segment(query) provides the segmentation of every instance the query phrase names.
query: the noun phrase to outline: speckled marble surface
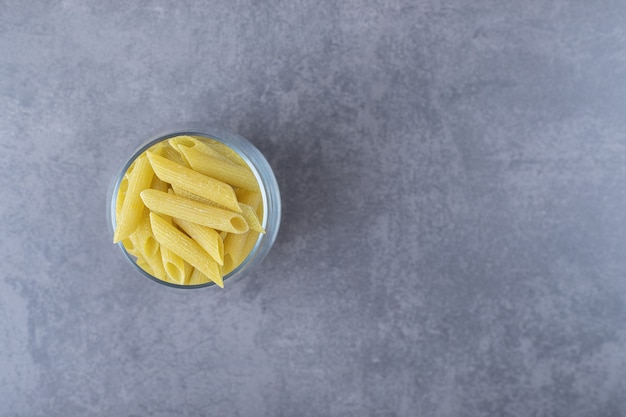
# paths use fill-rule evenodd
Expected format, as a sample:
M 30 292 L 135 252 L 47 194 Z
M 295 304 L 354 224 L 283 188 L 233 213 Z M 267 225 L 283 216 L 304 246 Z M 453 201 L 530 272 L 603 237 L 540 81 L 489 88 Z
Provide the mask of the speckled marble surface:
M 0 416 L 554 416 L 626 416 L 626 3 L 619 1 L 406 0 L 368 1 L 31 1 L 1 0 L 0 5 L 0 175 L 2 179 L 0 210 Z M 105 212 L 107 187 L 120 161 L 159 128 L 191 121 L 209 122 L 240 133 L 262 150 L 275 170 L 283 195 L 283 224 L 275 246 L 262 266 L 225 289 L 180 293 L 138 277 L 111 243 Z

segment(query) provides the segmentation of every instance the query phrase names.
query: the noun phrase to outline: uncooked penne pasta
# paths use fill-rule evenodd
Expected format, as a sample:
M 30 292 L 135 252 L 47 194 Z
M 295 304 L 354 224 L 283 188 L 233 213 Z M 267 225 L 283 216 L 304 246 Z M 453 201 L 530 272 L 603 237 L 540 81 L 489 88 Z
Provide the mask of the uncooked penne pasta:
M 220 142 L 215 140 L 211 140 L 207 139 L 205 142 L 208 146 L 214 150 L 227 158 L 234 163 L 242 166 L 247 167 L 246 163 L 235 151 L 226 145 Z
M 168 142 L 170 146 L 180 153 L 182 158 L 186 159 L 184 154 L 181 151 L 181 147 L 192 148 L 206 155 L 226 161 L 230 162 L 229 158 L 223 155 L 207 145 L 206 140 L 204 140 L 191 136 L 182 135 L 184 136 L 179 136 L 169 139 Z
M 189 285 L 199 285 L 204 284 L 211 281 L 208 277 L 197 269 L 194 269 L 189 279 L 188 284 Z
M 148 272 L 152 275 L 162 280 L 168 281 L 167 275 L 163 267 L 161 257 L 160 251 L 160 247 L 157 246 L 157 249 L 153 256 L 151 256 L 141 251 L 142 246 L 137 237 L 137 233 L 133 233 L 129 238 L 133 243 L 137 251 L 137 258 L 142 260 L 149 265 L 152 272 Z
M 121 242 L 124 248 L 129 254 L 133 256 L 138 257 L 139 253 L 138 251 L 131 240 L 129 236 Z
M 181 285 L 185 285 L 190 275 L 193 268 L 179 256 L 168 248 L 161 246 L 161 258 L 162 264 L 167 275 L 174 283 Z
M 258 219 L 263 219 L 263 211 L 262 196 L 260 192 L 247 190 L 243 189 L 236 189 L 236 195 L 239 202 L 246 204 L 252 207 L 255 211 Z
M 249 167 L 239 165 L 227 160 L 208 155 L 202 152 L 195 147 L 189 147 L 181 144 L 178 148 L 193 170 L 233 186 L 250 190 L 258 190 L 259 186 L 256 178 Z
M 217 263 L 201 248 L 199 244 L 155 213 L 150 213 L 150 219 L 154 235 L 161 245 L 169 249 L 205 275 L 219 286 L 223 288 L 223 281 L 220 269 Z
M 212 282 L 223 288 L 223 277 L 237 268 L 249 255 L 264 232 L 265 217 L 261 185 L 251 168 L 236 151 L 221 142 L 205 137 L 179 135 L 157 143 L 135 159 L 122 176 L 115 198 L 115 223 L 114 242 L 120 242 L 128 254 L 136 258 L 136 266 L 162 281 L 177 285 L 203 285 Z
M 145 204 L 151 211 L 167 215 L 211 228 L 232 233 L 238 234 L 247 232 L 250 228 L 241 214 L 204 204 L 175 195 L 155 190 L 148 189 L 141 192 L 141 198 Z
M 172 186 L 172 189 L 176 195 L 199 202 L 205 204 L 212 205 L 216 205 L 215 203 L 207 199 L 190 192 L 177 186 Z
M 172 185 L 184 189 L 239 213 L 241 212 L 234 190 L 227 184 L 185 167 L 169 160 L 152 152 L 148 151 L 147 155 L 156 175 L 162 180 Z
M 161 150 L 160 156 L 161 155 L 171 161 L 184 166 L 189 167 L 189 165 L 178 151 L 170 146 L 168 146 Z
M 180 257 L 168 249 L 163 246 L 159 247 L 161 263 L 170 282 L 175 283 L 180 285 L 184 285 L 190 274 L 192 268 Z M 161 215 L 162 218 L 169 223 L 172 224 L 172 220 L 171 216 Z M 150 215 L 146 214 L 146 222 L 150 228 L 150 233 L 152 233 L 149 216 Z M 152 239 L 158 244 L 152 234 Z
M 250 232 L 242 234 L 228 234 L 224 240 L 224 268 L 223 266 L 224 273 L 229 273 L 236 268 L 247 255 L 243 250 Z
M 189 166 L 183 158 L 179 151 L 171 146 L 166 140 L 162 142 L 158 143 L 148 150 L 178 164 L 188 167 Z
M 165 192 L 167 192 L 170 187 L 167 183 L 163 181 L 155 175 L 151 184 L 150 188 L 153 189 Z
M 244 259 L 251 252 L 253 248 L 256 244 L 260 235 L 260 233 L 253 231 L 249 231 L 251 232 L 246 233 L 246 237 L 242 252 Z M 243 259 L 240 260 L 243 261 Z
M 224 248 L 222 240 L 219 234 L 214 229 L 177 218 L 173 218 L 173 222 L 177 225 L 203 248 L 219 265 L 223 265 Z
M 237 235 L 229 234 L 224 240 L 224 262 L 223 269 L 226 274 L 230 273 L 240 263 L 240 259 L 244 244 L 246 239 L 247 233 L 245 234 Z
M 144 213 L 138 225 L 133 234 L 135 237 L 134 243 L 138 251 L 148 257 L 154 257 L 159 249 L 159 244 L 154 238 L 151 228 L 147 210 L 144 209 Z
M 116 227 L 114 235 L 114 244 L 126 238 L 134 231 L 141 219 L 143 212 L 144 205 L 139 194 L 150 186 L 154 173 L 148 159 L 142 155 L 135 162 L 135 167 L 129 175 L 127 192 L 122 205 L 119 218 L 116 217 Z
M 265 234 L 265 231 L 257 217 L 255 210 L 250 206 L 246 204 L 239 202 L 242 209 L 242 215 L 246 221 L 248 225 L 250 230 L 253 231 Z
M 116 218 L 117 220 L 120 216 L 123 205 L 124 200 L 128 189 L 128 177 L 124 176 L 121 181 L 118 190 L 118 192 L 116 200 L 116 209 L 115 207 L 116 214 Z
M 228 209 L 227 208 L 207 199 L 181 188 L 176 186 L 172 186 L 171 188 L 175 195 L 199 202 L 205 204 L 224 209 Z
M 224 273 L 228 273 L 235 269 L 248 255 L 258 240 L 259 234 L 258 232 L 251 230 L 247 233 L 239 235 L 228 234 L 224 239 Z M 257 220 L 263 216 L 262 195 L 258 192 L 241 189 L 239 189 L 235 192 L 242 207 L 247 206 L 255 210 L 257 216 Z
M 133 161 L 127 170 L 124 174 L 118 188 L 118 192 L 116 200 L 116 219 L 120 218 L 120 215 L 123 204 L 128 188 L 128 181 L 130 174 L 133 170 L 135 166 L 135 161 Z

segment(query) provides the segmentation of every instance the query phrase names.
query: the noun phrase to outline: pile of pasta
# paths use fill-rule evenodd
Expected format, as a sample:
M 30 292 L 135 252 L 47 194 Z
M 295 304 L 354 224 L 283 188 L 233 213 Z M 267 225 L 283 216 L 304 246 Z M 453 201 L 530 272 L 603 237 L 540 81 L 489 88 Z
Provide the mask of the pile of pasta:
M 180 285 L 197 285 L 212 282 L 223 288 L 223 276 L 235 269 L 248 255 L 257 241 L 260 233 L 265 233 L 260 221 L 263 217 L 263 204 L 258 182 L 250 168 L 236 152 L 222 143 L 208 138 L 193 136 L 177 136 L 156 144 L 134 160 L 122 178 L 116 198 L 116 224 L 113 243 L 121 242 L 127 252 L 136 258 L 136 263 L 149 274 L 163 281 Z

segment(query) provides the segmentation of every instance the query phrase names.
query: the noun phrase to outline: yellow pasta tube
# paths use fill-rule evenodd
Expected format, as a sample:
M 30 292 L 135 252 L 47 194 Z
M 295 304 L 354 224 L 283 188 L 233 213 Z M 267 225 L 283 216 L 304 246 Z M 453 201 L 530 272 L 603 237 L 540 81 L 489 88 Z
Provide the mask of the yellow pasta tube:
M 210 279 L 204 274 L 197 269 L 194 269 L 189 279 L 188 284 L 189 285 L 197 285 L 204 284 L 210 281 Z M 220 271 L 220 275 L 222 275 L 221 269 Z
M 259 220 L 254 209 L 250 206 L 246 204 L 240 202 L 240 206 L 242 207 L 242 215 L 246 221 L 248 225 L 250 230 L 253 231 L 265 234 L 266 233 Z
M 191 272 L 191 267 L 177 255 L 168 249 L 159 245 L 152 233 L 149 216 L 147 213 L 145 222 L 150 233 L 150 238 L 156 245 L 159 248 L 160 258 L 155 259 L 155 261 L 160 261 L 164 271 L 169 280 L 167 281 L 181 285 L 184 285 Z M 170 216 L 162 215 L 161 217 L 166 221 L 171 224 L 172 220 Z
M 197 195 L 186 190 L 176 186 L 172 186 L 171 188 L 175 195 L 185 198 L 189 199 L 205 204 L 216 206 L 218 206 L 217 204 L 211 201 Z
M 259 186 L 256 178 L 250 168 L 246 166 L 241 166 L 229 161 L 205 154 L 196 148 L 179 145 L 179 150 L 193 170 L 226 183 L 233 186 L 251 190 L 258 190 Z
M 121 181 L 118 189 L 118 193 L 116 199 L 116 219 L 120 217 L 120 215 L 123 204 L 128 188 L 128 182 L 130 173 L 132 172 L 135 166 L 134 160 L 133 162 L 124 174 Z
M 225 238 L 224 243 L 225 250 L 224 261 L 224 273 L 227 274 L 234 270 L 239 263 L 240 257 L 245 241 L 245 235 L 230 235 Z
M 249 233 L 242 234 L 228 234 L 224 240 L 224 273 L 229 273 L 237 267 L 245 257 L 244 254 L 244 247 Z
M 175 195 L 155 190 L 148 189 L 141 192 L 141 198 L 147 207 L 154 212 L 160 213 L 215 229 L 237 234 L 244 233 L 249 230 L 248 225 L 241 214 L 204 204 Z
M 132 255 L 136 257 L 138 257 L 139 253 L 137 249 L 135 249 L 134 245 L 131 240 L 129 236 L 121 242 L 127 252 Z
M 263 217 L 263 211 L 262 196 L 260 192 L 247 190 L 243 189 L 236 190 L 236 195 L 240 203 L 246 204 L 252 207 L 255 211 L 259 220 Z
M 157 244 L 157 248 L 153 255 L 146 254 L 142 249 L 142 245 L 137 237 L 137 233 L 133 233 L 129 238 L 133 243 L 137 251 L 137 258 L 142 260 L 142 264 L 143 263 L 149 264 L 150 270 L 145 270 L 152 275 L 164 281 L 168 281 L 167 275 L 163 267 L 160 252 L 160 248 Z M 141 265 L 137 264 L 141 267 Z
M 167 159 L 171 161 L 184 166 L 189 167 L 189 165 L 178 151 L 169 146 L 168 146 L 161 151 L 161 155 Z
M 189 166 L 183 158 L 179 151 L 171 146 L 168 141 L 164 141 L 158 143 L 148 150 L 163 157 L 178 164 L 188 167 Z
M 140 156 L 135 162 L 135 167 L 129 175 L 127 192 L 122 205 L 119 218 L 116 217 L 116 227 L 114 235 L 114 244 L 126 238 L 134 231 L 141 219 L 144 205 L 139 194 L 150 186 L 154 173 L 148 160 L 145 156 Z
M 154 235 L 161 245 L 169 249 L 205 275 L 219 286 L 223 288 L 223 282 L 220 269 L 218 265 L 200 246 L 200 245 L 155 213 L 150 213 L 150 219 Z
M 214 229 L 196 224 L 191 222 L 176 218 L 172 219 L 176 225 L 177 225 L 201 246 L 219 265 L 223 265 L 224 248 L 222 240 L 219 234 Z
M 206 140 L 201 139 L 191 136 L 182 135 L 184 136 L 179 136 L 169 139 L 168 142 L 170 146 L 180 153 L 182 158 L 186 159 L 185 155 L 181 151 L 181 147 L 192 148 L 200 152 L 205 155 L 220 159 L 224 161 L 231 162 L 228 158 L 207 145 Z
M 151 266 L 154 272 L 154 276 L 162 280 L 166 281 L 171 282 L 168 278 L 167 274 L 163 266 L 162 261 L 161 251 L 161 247 L 159 244 L 159 248 L 154 256 L 146 258 L 146 259 Z
M 199 202 L 205 204 L 224 209 L 228 209 L 227 208 L 207 199 L 190 192 L 184 189 L 174 186 L 171 188 L 175 195 Z
M 118 189 L 118 193 L 116 199 L 116 209 L 115 207 L 116 214 L 116 218 L 117 220 L 120 216 L 123 205 L 124 200 L 128 189 L 128 177 L 124 176 L 121 181 Z
M 232 162 L 241 166 L 247 167 L 247 165 L 243 159 L 230 147 L 218 141 L 209 139 L 204 142 L 212 149 L 225 157 Z
M 180 285 L 185 285 L 190 275 L 191 275 L 192 267 L 179 256 L 168 248 L 162 246 L 160 247 L 161 253 L 161 258 L 162 264 L 167 275 L 171 280 L 173 282 Z
M 169 160 L 152 152 L 148 151 L 147 154 L 156 175 L 162 180 L 172 185 L 184 189 L 239 213 L 241 212 L 235 193 L 231 186 L 225 183 L 199 173 Z
M 150 188 L 153 189 L 165 192 L 167 192 L 169 188 L 169 185 L 156 176 L 154 176 Z
M 246 234 L 246 238 L 245 243 L 244 243 L 242 252 L 244 256 L 248 256 L 249 252 L 250 253 L 257 242 L 259 237 L 260 233 L 254 231 L 250 231 L 250 232 Z
M 259 233 L 251 230 L 247 233 L 239 235 L 228 234 L 224 239 L 224 272 L 228 273 L 235 269 L 248 255 L 258 240 Z M 257 216 L 256 220 L 263 215 L 262 195 L 258 192 L 241 189 L 237 189 L 236 194 L 242 207 L 247 206 L 254 210 Z
M 154 238 L 151 228 L 147 210 L 144 209 L 141 220 L 133 234 L 135 238 L 133 242 L 139 252 L 143 254 L 147 257 L 154 257 L 159 249 L 159 244 Z

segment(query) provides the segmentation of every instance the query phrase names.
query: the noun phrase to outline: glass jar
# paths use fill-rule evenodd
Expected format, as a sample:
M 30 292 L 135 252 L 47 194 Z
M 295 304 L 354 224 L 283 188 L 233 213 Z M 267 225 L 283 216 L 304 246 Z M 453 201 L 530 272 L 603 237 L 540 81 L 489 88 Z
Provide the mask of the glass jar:
M 135 159 L 156 144 L 174 137 L 184 135 L 202 137 L 223 143 L 237 153 L 250 168 L 257 180 L 262 197 L 263 211 L 263 218 L 259 219 L 266 233 L 259 235 L 256 242 L 248 254 L 241 263 L 223 277 L 224 282 L 231 281 L 236 277 L 240 277 L 262 262 L 269 252 L 276 238 L 279 229 L 281 217 L 281 204 L 279 188 L 274 174 L 268 162 L 259 150 L 246 139 L 239 135 L 216 127 L 206 126 L 193 126 L 180 129 L 170 130 L 155 136 L 150 139 L 137 149 L 128 160 L 123 163 L 115 175 L 109 188 L 107 201 L 108 207 L 107 211 L 108 221 L 112 238 L 116 225 L 116 199 L 124 175 Z M 145 277 L 165 286 L 188 289 L 202 288 L 215 285 L 212 281 L 197 285 L 181 285 L 164 281 L 147 272 L 139 266 L 134 256 L 129 253 L 121 242 L 117 243 L 122 253 L 136 271 Z

